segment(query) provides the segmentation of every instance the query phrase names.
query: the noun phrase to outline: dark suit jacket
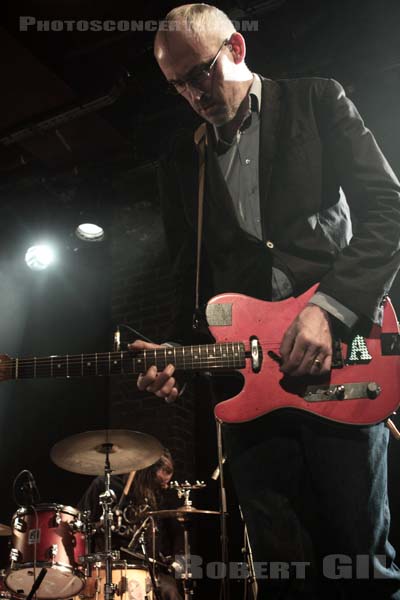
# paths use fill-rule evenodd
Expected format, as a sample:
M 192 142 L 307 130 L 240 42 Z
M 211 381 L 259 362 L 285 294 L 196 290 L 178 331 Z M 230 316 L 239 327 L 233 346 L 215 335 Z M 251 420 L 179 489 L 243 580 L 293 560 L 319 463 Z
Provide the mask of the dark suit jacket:
M 207 174 L 203 244 L 202 301 L 222 291 L 233 291 L 269 299 L 271 263 L 287 272 L 297 294 L 320 281 L 319 289 L 333 297 L 362 317 L 379 322 L 381 299 L 389 289 L 400 263 L 400 185 L 370 132 L 365 126 L 353 103 L 346 97 L 343 89 L 335 80 L 313 78 L 273 81 L 262 78 L 262 93 L 259 171 L 263 242 L 240 230 L 212 143 L 213 129 L 208 126 Z M 194 266 L 197 213 L 197 156 L 193 142 L 182 141 L 175 146 L 162 171 L 163 209 L 171 255 L 179 281 L 181 301 L 177 306 L 180 315 L 192 312 L 194 301 Z M 181 328 L 187 329 L 189 321 L 181 321 Z M 267 241 L 274 243 L 272 249 L 266 246 Z

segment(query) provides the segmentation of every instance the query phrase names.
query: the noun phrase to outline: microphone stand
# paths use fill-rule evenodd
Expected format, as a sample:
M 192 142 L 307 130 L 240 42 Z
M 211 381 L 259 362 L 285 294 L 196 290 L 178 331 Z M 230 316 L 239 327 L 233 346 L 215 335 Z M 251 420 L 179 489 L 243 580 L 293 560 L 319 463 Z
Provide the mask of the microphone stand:
M 145 541 L 144 536 L 149 519 L 153 521 L 153 519 L 148 515 L 138 529 L 134 534 L 126 549 L 122 549 L 132 554 L 131 550 L 138 541 L 144 561 L 149 573 L 152 585 L 156 600 L 162 600 L 159 588 L 156 581 L 154 574 L 154 565 L 155 563 L 153 558 L 153 566 L 151 563 L 150 558 L 147 553 Z M 153 526 L 154 528 L 154 521 Z
M 37 578 L 36 578 L 28 595 L 25 600 L 31 600 L 36 593 L 40 586 L 43 580 L 47 573 L 47 569 L 46 568 L 42 568 Z

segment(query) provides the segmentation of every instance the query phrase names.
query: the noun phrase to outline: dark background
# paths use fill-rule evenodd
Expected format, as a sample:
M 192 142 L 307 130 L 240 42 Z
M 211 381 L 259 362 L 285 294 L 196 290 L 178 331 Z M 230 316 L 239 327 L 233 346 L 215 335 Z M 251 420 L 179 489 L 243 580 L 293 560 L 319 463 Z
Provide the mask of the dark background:
M 174 296 L 159 208 L 158 160 L 176 134 L 195 127 L 196 120 L 182 99 L 166 95 L 164 82 L 152 55 L 153 32 L 73 32 L 19 31 L 19 16 L 29 15 L 41 19 L 160 19 L 177 3 L 156 1 L 145 2 L 64 0 L 56 4 L 50 0 L 17 1 L 2 4 L 0 69 L 1 81 L 0 108 L 0 351 L 15 356 L 62 354 L 110 350 L 116 323 L 126 323 L 159 342 L 171 316 Z M 171 449 L 176 459 L 176 477 L 207 480 L 208 492 L 197 492 L 196 505 L 217 509 L 217 486 L 209 479 L 216 462 L 211 403 L 207 393 L 198 405 L 189 397 L 172 406 L 137 393 L 133 377 L 111 379 L 51 380 L 4 382 L 0 388 L 0 522 L 9 523 L 16 506 L 12 497 L 12 482 L 23 467 L 35 473 L 43 501 L 75 506 L 91 478 L 66 472 L 53 465 L 48 455 L 55 442 L 78 432 L 108 427 L 132 429 L 151 433 Z M 361 112 L 396 172 L 400 174 L 400 7 L 397 1 L 339 0 L 324 3 L 316 0 L 277 0 L 246 2 L 237 0 L 215 3 L 234 19 L 257 20 L 258 30 L 245 33 L 249 68 L 270 77 L 324 76 L 338 78 Z M 30 272 L 22 259 L 29 244 L 40 239 L 52 241 L 57 249 L 57 262 L 46 272 Z M 399 446 L 393 441 L 390 450 L 390 488 L 393 520 L 392 540 L 400 550 L 400 517 Z M 73 235 L 78 222 L 96 220 L 106 227 L 105 242 L 85 245 Z M 217 528 L 209 521 L 198 534 L 207 561 L 215 557 L 218 538 Z M 0 567 L 8 567 L 7 539 L 0 540 Z M 233 525 L 233 558 L 238 559 L 240 527 Z M 400 311 L 400 284 L 397 278 L 391 297 Z M 123 329 L 124 341 L 136 337 Z

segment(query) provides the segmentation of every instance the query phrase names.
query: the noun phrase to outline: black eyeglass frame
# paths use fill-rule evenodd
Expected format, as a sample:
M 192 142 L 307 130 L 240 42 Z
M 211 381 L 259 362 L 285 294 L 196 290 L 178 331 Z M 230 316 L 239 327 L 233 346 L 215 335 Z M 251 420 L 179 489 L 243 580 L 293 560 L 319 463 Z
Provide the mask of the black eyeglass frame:
M 180 95 L 186 91 L 188 87 L 199 89 L 210 77 L 220 55 L 224 47 L 230 43 L 230 39 L 225 39 L 222 43 L 213 59 L 212 59 L 207 63 L 203 65 L 198 65 L 192 68 L 192 72 L 198 70 L 193 74 L 183 79 L 179 80 L 168 80 L 168 91 L 173 94 Z

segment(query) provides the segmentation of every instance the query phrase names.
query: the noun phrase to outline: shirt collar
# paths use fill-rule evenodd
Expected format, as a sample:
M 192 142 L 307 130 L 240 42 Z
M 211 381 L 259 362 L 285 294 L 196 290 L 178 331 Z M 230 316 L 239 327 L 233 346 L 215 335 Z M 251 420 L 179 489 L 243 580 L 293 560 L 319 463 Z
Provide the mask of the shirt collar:
M 256 112 L 259 116 L 261 104 L 262 86 L 260 77 L 257 74 L 253 73 L 253 79 L 252 84 L 249 91 L 249 110 L 243 120 L 241 127 L 242 127 L 243 123 L 248 119 L 252 112 Z M 217 126 L 213 125 L 214 134 L 217 142 L 221 141 L 223 144 L 227 144 L 220 138 Z

